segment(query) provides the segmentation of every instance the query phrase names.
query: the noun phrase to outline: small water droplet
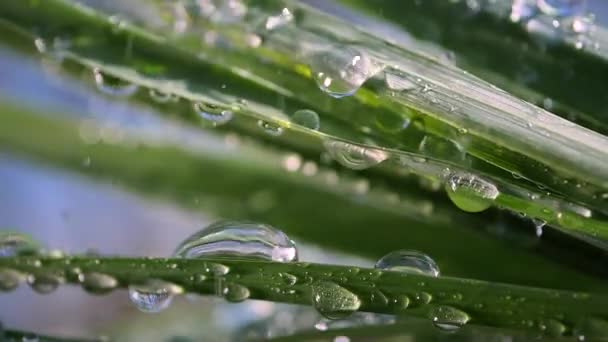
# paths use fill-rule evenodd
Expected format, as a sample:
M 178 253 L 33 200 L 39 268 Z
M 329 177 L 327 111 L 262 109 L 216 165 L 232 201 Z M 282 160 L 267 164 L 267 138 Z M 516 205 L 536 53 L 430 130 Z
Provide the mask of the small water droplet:
M 422 305 L 429 304 L 432 300 L 432 295 L 426 292 L 417 292 L 414 296 L 414 303 L 412 303 L 418 306 L 418 305 Z
M 233 283 L 229 283 L 224 286 L 222 294 L 227 301 L 234 302 L 241 302 L 249 298 L 250 292 L 248 288 L 239 284 Z
M 109 275 L 103 273 L 95 272 L 89 272 L 85 273 L 80 273 L 78 278 L 84 290 L 90 293 L 95 294 L 106 294 L 112 291 L 118 285 L 118 281 L 113 277 Z
M 141 311 L 151 313 L 157 313 L 167 308 L 171 303 L 174 296 L 183 292 L 182 288 L 174 284 L 158 279 L 151 279 L 142 284 L 129 286 L 129 298 L 134 305 Z
M 439 276 L 439 268 L 435 262 L 428 256 L 420 252 L 409 250 L 399 250 L 387 254 L 378 260 L 374 268 L 390 271 L 405 272 L 425 275 L 435 277 Z
M 457 330 L 464 326 L 470 319 L 469 315 L 463 311 L 450 306 L 439 306 L 432 309 L 430 313 L 430 317 L 434 325 L 438 328 L 445 331 L 452 332 Z
M 449 197 L 456 206 L 465 211 L 470 212 L 480 212 L 488 209 L 499 194 L 499 192 L 495 185 L 473 174 L 461 172 L 457 172 L 450 175 L 446 184 L 446 191 Z
M 361 302 L 357 295 L 356 295 L 345 288 L 332 282 L 324 281 L 318 281 L 312 285 L 312 302 L 313 306 L 320 314 L 329 319 L 343 319 L 359 309 Z
M 388 158 L 388 154 L 382 150 L 356 145 L 341 141 L 333 140 L 327 140 L 323 143 L 326 149 L 333 159 L 345 167 L 355 170 L 362 170 L 376 165 L 382 162 Z
M 256 258 L 272 261 L 285 262 L 297 261 L 297 250 L 294 242 L 283 232 L 269 225 L 251 222 L 219 221 L 192 235 L 179 245 L 175 252 L 175 256 L 187 258 L 197 258 L 211 256 L 230 256 Z
M 281 278 L 286 285 L 291 286 L 295 285 L 297 282 L 297 277 L 294 275 L 289 273 L 283 272 L 279 274 Z
M 310 66 L 314 80 L 322 91 L 335 98 L 341 98 L 347 96 L 353 95 L 373 73 L 372 71 L 373 67 L 372 63 L 366 54 L 351 46 L 335 46 L 326 50 L 319 52 L 312 56 Z
M 25 276 L 19 272 L 11 269 L 4 268 L 0 268 L 0 291 L 7 291 L 5 292 L 11 291 L 18 287 L 21 281 L 25 280 Z
M 282 127 L 276 124 L 268 122 L 263 120 L 259 120 L 258 122 L 258 126 L 263 129 L 266 134 L 273 136 L 278 136 L 282 135 L 283 131 Z
M 62 278 L 56 275 L 48 273 L 40 273 L 35 275 L 31 274 L 27 276 L 27 281 L 31 288 L 36 292 L 42 294 L 48 294 L 56 290 L 59 285 L 63 282 Z
M 319 117 L 317 113 L 311 110 L 303 109 L 304 110 L 299 110 L 295 112 L 291 118 L 292 122 L 310 129 L 315 130 L 319 130 L 320 126 L 320 121 Z
M 175 99 L 177 99 L 169 92 L 164 92 L 156 90 L 151 88 L 150 90 L 149 88 L 149 95 L 152 100 L 158 103 L 166 103 Z
M 543 319 L 539 321 L 538 328 L 545 334 L 552 337 L 558 337 L 564 334 L 566 330 L 566 326 L 562 323 L 554 319 Z
M 229 110 L 221 108 L 218 106 L 212 104 L 208 104 L 200 102 L 194 102 L 193 107 L 194 111 L 204 120 L 216 126 L 222 125 L 228 123 L 233 117 L 233 112 Z
M 541 237 L 543 233 L 543 229 L 547 222 L 543 220 L 535 219 L 532 220 L 535 226 L 535 232 L 537 237 Z
M 93 73 L 96 86 L 99 91 L 107 95 L 115 96 L 120 97 L 128 97 L 132 95 L 139 89 L 138 85 L 137 85 L 103 73 L 99 68 L 94 68 Z
M 11 257 L 27 255 L 33 255 L 39 253 L 40 247 L 30 236 L 24 234 L 13 232 L 9 232 L 5 231 L 0 233 L 0 257 Z

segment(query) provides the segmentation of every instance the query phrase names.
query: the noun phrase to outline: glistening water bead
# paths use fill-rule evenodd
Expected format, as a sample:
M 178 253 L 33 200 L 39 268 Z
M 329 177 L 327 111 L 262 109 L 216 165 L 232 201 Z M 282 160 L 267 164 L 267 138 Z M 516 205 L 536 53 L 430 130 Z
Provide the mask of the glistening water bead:
M 233 112 L 231 111 L 212 104 L 208 104 L 200 102 L 195 102 L 193 106 L 194 111 L 198 114 L 200 118 L 210 123 L 215 126 L 222 125 L 228 123 L 233 117 Z
M 341 141 L 333 140 L 326 140 L 324 143 L 325 148 L 332 158 L 347 168 L 355 170 L 363 170 L 378 164 L 382 162 L 388 158 L 388 154 L 381 150 L 373 148 L 356 145 Z
M 350 315 L 359 309 L 361 305 L 361 301 L 358 296 L 345 288 L 335 283 L 327 281 L 318 281 L 312 285 L 312 302 L 313 306 L 320 314 L 329 319 L 342 319 Z
M 118 97 L 128 97 L 134 94 L 138 89 L 138 85 L 127 82 L 116 77 L 111 76 L 104 73 L 98 68 L 94 68 L 93 73 L 96 86 L 99 91 L 107 95 Z
M 318 52 L 311 57 L 310 66 L 313 78 L 321 90 L 331 96 L 337 98 L 353 95 L 361 86 L 373 73 L 373 66 L 368 56 L 363 52 L 351 46 L 333 46 L 325 50 Z
M 456 206 L 465 211 L 470 212 L 480 212 L 489 208 L 498 196 L 499 192 L 495 185 L 473 174 L 464 172 L 454 172 L 448 177 L 446 185 L 446 191 L 449 197 Z
M 391 252 L 379 259 L 375 266 L 375 268 L 383 270 L 405 272 L 425 275 L 435 277 L 439 276 L 439 268 L 435 262 L 428 256 L 420 252 L 408 250 L 399 250 L 397 251 Z
M 174 253 L 176 257 L 193 258 L 216 256 L 229 256 L 253 258 L 272 261 L 283 262 L 297 261 L 298 256 L 295 244 L 285 233 L 269 225 L 251 222 L 229 221 L 219 221 L 196 233 L 188 238 L 179 245 Z
M 291 119 L 292 122 L 310 129 L 314 130 L 318 130 L 320 127 L 320 122 L 319 115 L 315 112 L 311 110 L 307 109 L 297 110 L 292 116 Z
M 141 311 L 149 313 L 157 313 L 167 308 L 171 303 L 174 296 L 183 292 L 182 288 L 174 284 L 158 279 L 151 279 L 142 284 L 129 285 L 129 298 L 134 305 Z
M 465 325 L 470 319 L 469 315 L 463 311 L 450 306 L 439 306 L 432 309 L 429 314 L 432 321 L 435 326 L 440 329 L 446 331 L 450 332 L 455 331 L 459 329 Z
M 12 257 L 22 255 L 27 255 L 34 254 L 38 253 L 40 246 L 32 238 L 27 235 L 14 232 L 0 232 L 0 257 Z

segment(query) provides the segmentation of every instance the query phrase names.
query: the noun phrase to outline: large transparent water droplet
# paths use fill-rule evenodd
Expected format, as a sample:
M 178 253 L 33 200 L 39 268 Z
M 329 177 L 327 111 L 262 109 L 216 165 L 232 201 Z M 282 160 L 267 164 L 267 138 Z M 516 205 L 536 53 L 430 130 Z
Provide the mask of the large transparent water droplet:
M 271 261 L 286 262 L 297 261 L 298 256 L 295 244 L 285 233 L 267 224 L 235 221 L 219 221 L 192 235 L 179 245 L 175 252 L 176 257 L 195 258 L 215 256 L 231 256 L 263 259 Z
M 373 73 L 374 66 L 366 54 L 351 46 L 335 46 L 315 54 L 311 58 L 310 66 L 313 77 L 319 88 L 324 92 L 333 97 L 338 98 L 353 95 Z
M 391 271 L 395 271 L 413 273 L 435 277 L 439 276 L 439 268 L 435 262 L 428 256 L 420 252 L 408 250 L 398 250 L 388 254 L 379 259 L 374 268 Z
M 128 82 L 112 76 L 104 74 L 99 68 L 94 68 L 93 73 L 96 86 L 99 91 L 105 94 L 118 97 L 128 97 L 134 94 L 138 89 L 138 85 L 134 84 Z
M 438 328 L 445 331 L 455 331 L 459 329 L 465 325 L 470 319 L 469 315 L 463 311 L 450 306 L 439 306 L 434 308 L 430 312 L 430 316 L 434 325 Z
M 461 172 L 457 172 L 451 174 L 448 178 L 446 185 L 446 191 L 449 197 L 456 206 L 465 211 L 470 212 L 480 212 L 489 208 L 500 193 L 495 185 L 473 174 Z
M 13 232 L 0 232 L 0 257 L 11 257 L 23 255 L 30 255 L 39 253 L 40 246 L 32 238 L 27 235 Z
M 12 269 L 2 268 L 0 271 L 0 291 L 11 291 L 15 289 L 26 277 L 21 273 Z
M 566 330 L 566 326 L 562 323 L 554 319 L 541 319 L 538 325 L 540 330 L 545 334 L 552 337 L 558 337 L 564 334 Z
M 362 170 L 376 165 L 382 162 L 388 158 L 388 153 L 378 149 L 365 147 L 335 140 L 325 140 L 324 145 L 331 157 L 339 163 L 348 168 L 355 170 Z
M 361 302 L 358 296 L 341 286 L 335 283 L 326 281 L 318 281 L 312 285 L 312 300 L 313 306 L 320 314 L 329 319 L 343 319 L 359 309 Z
M 31 288 L 36 292 L 42 294 L 48 294 L 56 290 L 59 285 L 63 282 L 63 279 L 57 275 L 51 274 L 40 273 L 35 275 L 32 274 L 27 276 L 27 281 Z
M 151 279 L 143 284 L 138 285 L 136 284 L 129 286 L 129 298 L 134 305 L 141 311 L 149 313 L 157 313 L 167 308 L 171 303 L 174 296 L 183 292 L 182 288 L 172 283 L 157 279 Z
M 250 292 L 248 288 L 239 284 L 233 283 L 229 283 L 224 287 L 223 291 L 223 295 L 226 300 L 232 302 L 241 302 L 249 298 Z
M 311 110 L 303 109 L 304 110 L 299 110 L 295 112 L 291 118 L 292 122 L 310 129 L 314 130 L 318 130 L 320 127 L 320 121 L 319 117 L 317 113 Z
M 570 16 L 581 13 L 585 10 L 586 6 L 586 0 L 537 0 L 538 7 L 542 12 L 552 16 L 565 17 Z
M 110 292 L 117 287 L 118 281 L 113 277 L 109 275 L 103 273 L 93 272 L 89 272 L 85 273 L 81 273 L 77 276 L 84 290 L 90 293 L 95 294 L 105 294 Z
M 207 104 L 199 102 L 195 102 L 193 106 L 194 111 L 204 120 L 216 126 L 225 124 L 230 121 L 233 117 L 233 112 L 229 110 L 221 108 L 215 105 L 211 104 Z
M 202 16 L 207 18 L 211 21 L 216 23 L 227 24 L 238 22 L 244 17 L 248 9 L 246 5 L 240 0 L 198 0 L 199 11 Z

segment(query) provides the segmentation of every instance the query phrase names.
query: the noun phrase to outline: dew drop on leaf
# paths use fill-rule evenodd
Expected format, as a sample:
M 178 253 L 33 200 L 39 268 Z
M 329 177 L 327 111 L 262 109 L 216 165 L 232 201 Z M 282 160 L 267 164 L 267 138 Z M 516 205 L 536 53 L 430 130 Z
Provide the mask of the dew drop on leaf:
M 251 222 L 229 221 L 219 221 L 194 234 L 181 243 L 173 254 L 178 257 L 191 258 L 197 258 L 213 256 L 226 256 L 256 258 L 270 261 L 285 262 L 297 261 L 298 255 L 295 243 L 283 232 L 269 225 Z
M 155 89 L 149 89 L 149 95 L 152 100 L 158 103 L 166 103 L 176 98 L 169 92 L 165 92 L 159 91 Z
M 439 276 L 440 271 L 438 265 L 427 255 L 417 251 L 407 250 L 398 250 L 387 254 L 378 260 L 374 267 L 382 270 L 404 272 L 425 275 L 435 277 Z
M 212 104 L 208 104 L 200 102 L 195 102 L 193 105 L 194 112 L 198 114 L 200 118 L 210 123 L 215 126 L 222 125 L 228 123 L 233 117 L 233 112 L 229 110 L 221 108 L 218 106 Z
M 455 331 L 459 329 L 465 325 L 470 319 L 469 315 L 463 311 L 450 306 L 437 306 L 430 311 L 430 317 L 434 325 L 441 330 L 450 332 Z
M 0 232 L 0 257 L 12 257 L 17 256 L 37 254 L 39 252 L 40 248 L 37 242 L 27 235 L 13 232 Z
M 318 52 L 311 57 L 310 66 L 313 77 L 319 88 L 327 94 L 335 98 L 340 98 L 353 95 L 372 74 L 373 65 L 369 58 L 366 54 L 351 46 L 334 46 L 325 50 Z
M 111 292 L 118 285 L 118 281 L 113 277 L 109 275 L 103 273 L 95 272 L 89 272 L 85 273 L 80 273 L 78 278 L 84 290 L 90 293 L 95 294 L 105 294 Z
M 11 291 L 18 287 L 20 283 L 25 277 L 24 275 L 17 271 L 10 269 L 6 268 L 2 268 L 0 271 L 0 291 L 7 291 L 5 292 Z
M 473 174 L 461 172 L 451 173 L 447 180 L 446 187 L 446 191 L 449 197 L 456 206 L 465 211 L 470 212 L 480 212 L 489 208 L 498 196 L 499 192 L 495 185 Z
M 263 129 L 265 133 L 271 136 L 280 136 L 283 132 L 283 128 L 280 126 L 276 124 L 262 120 L 258 120 L 258 126 Z
M 94 78 L 97 89 L 104 94 L 113 96 L 118 97 L 128 97 L 134 94 L 138 89 L 138 85 L 119 79 L 119 78 L 104 74 L 99 68 L 93 68 L 93 74 Z
M 234 283 L 230 283 L 225 285 L 223 289 L 222 293 L 225 299 L 230 302 L 241 302 L 249 298 L 250 292 L 248 288 L 239 284 Z
M 41 294 L 48 294 L 56 290 L 59 285 L 63 282 L 62 278 L 56 275 L 43 273 L 38 274 L 30 274 L 27 278 L 27 282 L 34 291 Z
M 343 319 L 359 309 L 361 302 L 358 296 L 345 288 L 335 283 L 326 281 L 318 281 L 312 285 L 312 302 L 313 306 L 320 314 L 329 319 Z
M 350 169 L 357 170 L 361 170 L 369 168 L 382 162 L 388 158 L 388 154 L 382 150 L 365 147 L 335 140 L 327 140 L 323 143 L 326 149 L 332 158 L 342 165 Z
M 157 279 L 151 279 L 142 284 L 133 284 L 129 286 L 129 298 L 134 305 L 141 311 L 151 313 L 157 313 L 167 308 L 171 303 L 174 296 L 183 292 L 182 288 L 172 283 Z
M 294 123 L 305 127 L 314 130 L 318 130 L 320 127 L 320 121 L 319 117 L 317 113 L 311 110 L 305 109 L 296 111 L 292 116 L 290 120 Z

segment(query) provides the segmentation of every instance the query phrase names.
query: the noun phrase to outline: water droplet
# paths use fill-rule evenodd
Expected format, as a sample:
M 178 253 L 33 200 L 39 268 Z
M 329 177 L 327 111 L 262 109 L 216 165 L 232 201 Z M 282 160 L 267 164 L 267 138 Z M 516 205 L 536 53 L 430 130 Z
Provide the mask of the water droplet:
M 193 107 L 194 111 L 204 120 L 216 126 L 225 124 L 230 121 L 233 117 L 233 112 L 229 110 L 221 108 L 217 106 L 212 104 L 208 104 L 200 102 L 194 102 Z
M 175 99 L 177 99 L 169 92 L 162 92 L 155 89 L 149 89 L 149 95 L 151 99 L 158 103 L 166 103 Z
M 324 143 L 325 148 L 334 160 L 346 167 L 355 170 L 362 170 L 376 165 L 382 162 L 388 158 L 387 153 L 379 149 L 369 148 L 340 141 L 334 140 L 326 140 Z
M 585 10 L 586 6 L 586 0 L 537 0 L 537 4 L 539 9 L 544 13 L 552 16 L 561 17 L 565 17 L 570 16 L 581 13 Z
M 234 302 L 241 302 L 249 298 L 250 294 L 249 289 L 241 285 L 233 283 L 229 283 L 223 288 L 223 292 L 224 297 L 227 301 Z
M 159 312 L 167 308 L 171 303 L 174 296 L 183 292 L 182 288 L 174 284 L 162 280 L 152 279 L 140 285 L 129 285 L 129 298 L 134 305 L 141 311 L 151 313 Z
M 89 272 L 85 273 L 80 273 L 78 278 L 84 290 L 90 293 L 95 294 L 105 294 L 111 292 L 118 285 L 118 281 L 113 277 L 109 275 L 103 273 L 93 272 Z
M 297 278 L 296 276 L 289 273 L 283 272 L 279 274 L 282 280 L 283 280 L 286 285 L 291 286 L 295 285 L 297 282 Z
M 413 304 L 417 305 L 422 305 L 429 304 L 432 300 L 432 295 L 426 292 L 418 292 L 414 295 L 414 299 Z
M 176 257 L 195 258 L 211 256 L 232 256 L 254 258 L 272 261 L 285 262 L 297 261 L 297 250 L 294 242 L 283 232 L 269 225 L 251 222 L 219 221 L 198 232 L 191 236 L 179 245 L 175 252 Z
M 280 14 L 273 16 L 269 16 L 266 21 L 265 24 L 265 28 L 268 30 L 273 30 L 287 24 L 291 21 L 293 20 L 293 15 L 289 9 L 287 8 L 283 8 Z
M 467 323 L 471 319 L 465 312 L 450 306 L 439 306 L 432 309 L 430 313 L 430 316 L 434 325 L 438 328 L 442 330 L 451 332 L 459 329 Z
M 283 132 L 283 128 L 279 125 L 262 120 L 258 120 L 258 126 L 263 129 L 266 134 L 273 136 L 280 136 Z
M 311 110 L 303 109 L 304 110 L 299 110 L 295 112 L 291 118 L 292 122 L 310 129 L 314 130 L 318 130 L 320 127 L 320 121 L 319 117 L 317 113 Z
M 350 46 L 335 46 L 326 50 L 319 52 L 312 56 L 310 66 L 314 80 L 322 91 L 333 97 L 338 98 L 353 95 L 372 74 L 373 67 L 372 63 L 366 54 Z
M 199 7 L 199 11 L 202 16 L 208 18 L 210 21 L 221 24 L 231 24 L 239 21 L 246 15 L 248 8 L 241 0 L 198 0 L 197 3 Z
M 36 292 L 42 294 L 47 294 L 52 292 L 58 288 L 59 284 L 63 282 L 62 278 L 56 275 L 48 273 L 41 273 L 35 275 L 31 274 L 27 276 L 27 281 L 31 288 Z
M 554 319 L 544 319 L 540 320 L 538 325 L 540 330 L 545 334 L 552 337 L 558 337 L 564 334 L 566 330 L 566 326 L 562 323 Z
M 537 219 L 534 219 L 532 220 L 535 226 L 535 232 L 537 237 L 541 237 L 543 233 L 543 229 L 546 224 L 546 221 Z
M 402 295 L 395 297 L 393 300 L 393 306 L 398 309 L 405 309 L 409 307 L 410 303 L 410 299 L 409 297 L 404 295 Z
M 428 256 L 420 252 L 408 250 L 400 250 L 389 253 L 384 256 L 376 263 L 375 268 L 391 271 L 405 272 L 425 275 L 435 277 L 439 276 L 439 268 L 435 262 Z
M 138 85 L 127 82 L 119 78 L 115 77 L 105 74 L 98 68 L 93 68 L 93 74 L 97 89 L 101 92 L 107 95 L 122 97 L 128 97 L 134 94 L 138 89 Z
M 449 197 L 456 206 L 465 211 L 470 212 L 480 212 L 487 209 L 491 206 L 493 201 L 500 194 L 495 185 L 473 174 L 460 172 L 457 172 L 450 175 L 447 181 L 446 190 Z
M 0 291 L 11 291 L 15 289 L 25 277 L 24 275 L 17 271 L 10 269 L 4 268 L 0 268 Z
M 19 233 L 13 232 L 8 232 L 0 232 L 0 257 L 11 257 L 37 254 L 40 248 L 37 242 L 27 235 Z
M 342 287 L 332 282 L 322 281 L 318 281 L 312 285 L 312 302 L 313 306 L 320 314 L 329 319 L 343 319 L 359 309 L 361 302 L 357 295 Z

